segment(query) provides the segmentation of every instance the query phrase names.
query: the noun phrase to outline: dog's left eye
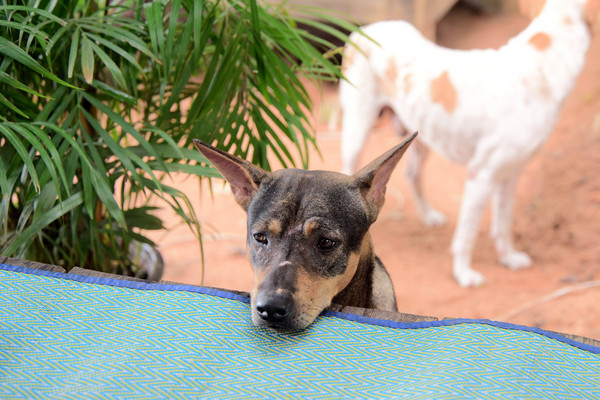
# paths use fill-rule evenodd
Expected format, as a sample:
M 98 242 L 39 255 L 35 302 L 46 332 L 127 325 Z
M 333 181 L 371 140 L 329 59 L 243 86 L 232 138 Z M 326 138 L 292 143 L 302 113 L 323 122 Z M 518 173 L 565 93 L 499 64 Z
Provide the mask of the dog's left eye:
M 254 239 L 258 242 L 262 244 L 267 244 L 268 240 L 264 234 L 260 233 L 257 233 L 253 235 Z
M 326 238 L 321 238 L 318 243 L 317 245 L 318 249 L 323 250 L 330 250 L 334 248 L 336 244 L 336 242 L 330 239 Z

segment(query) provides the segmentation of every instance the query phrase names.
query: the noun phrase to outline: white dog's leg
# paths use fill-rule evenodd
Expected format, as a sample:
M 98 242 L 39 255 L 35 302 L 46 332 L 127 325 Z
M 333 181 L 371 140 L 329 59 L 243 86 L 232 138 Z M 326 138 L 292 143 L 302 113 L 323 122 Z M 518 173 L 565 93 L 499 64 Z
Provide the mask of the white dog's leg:
M 512 221 L 515 191 L 520 171 L 496 187 L 493 195 L 491 236 L 494 240 L 499 258 L 501 263 L 510 269 L 515 270 L 530 267 L 531 263 L 531 259 L 526 253 L 517 251 L 514 248 L 512 238 Z
M 364 104 L 365 109 L 361 111 L 350 110 L 344 109 L 342 120 L 341 145 L 342 167 L 342 172 L 349 175 L 356 172 L 359 156 L 367 137 L 367 135 L 378 116 L 380 110 L 375 110 Z
M 422 169 L 430 150 L 418 139 L 413 142 L 412 147 L 409 152 L 409 160 L 405 172 L 413 197 L 415 201 L 420 218 L 426 226 L 440 226 L 446 223 L 446 218 L 444 214 L 435 209 L 428 203 L 423 194 L 422 185 Z
M 381 110 L 381 105 L 372 90 L 362 90 L 347 87 L 341 92 L 344 98 L 340 98 L 343 111 L 342 118 L 341 143 L 342 172 L 349 175 L 356 172 L 358 159 L 365 142 L 368 134 L 378 117 Z M 340 85 L 350 85 L 345 82 Z
M 492 192 L 494 185 L 492 177 L 487 174 L 479 174 L 467 180 L 462 201 L 458 220 L 451 247 L 454 258 L 453 263 L 453 274 L 458 283 L 463 287 L 474 286 L 478 286 L 484 282 L 483 275 L 471 268 L 471 256 L 473 247 L 477 237 L 481 217 Z

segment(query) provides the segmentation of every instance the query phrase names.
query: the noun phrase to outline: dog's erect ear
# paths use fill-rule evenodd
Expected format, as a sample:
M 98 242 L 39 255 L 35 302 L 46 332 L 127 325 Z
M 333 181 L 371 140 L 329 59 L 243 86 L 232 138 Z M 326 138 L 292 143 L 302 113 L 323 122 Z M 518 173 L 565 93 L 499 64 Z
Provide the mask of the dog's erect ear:
M 371 223 L 375 221 L 380 210 L 384 203 L 385 198 L 386 186 L 393 170 L 413 140 L 417 136 L 416 132 L 400 144 L 382 155 L 357 172 L 353 176 L 366 202 Z
M 229 154 L 194 138 L 193 142 L 197 148 L 219 171 L 231 186 L 232 192 L 238 204 L 246 211 L 261 182 L 269 173 L 245 160 Z

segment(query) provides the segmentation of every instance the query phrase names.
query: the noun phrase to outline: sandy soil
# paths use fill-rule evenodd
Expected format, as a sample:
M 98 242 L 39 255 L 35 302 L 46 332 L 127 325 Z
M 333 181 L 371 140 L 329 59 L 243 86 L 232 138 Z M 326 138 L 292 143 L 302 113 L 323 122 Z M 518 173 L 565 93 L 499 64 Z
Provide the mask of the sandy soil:
M 386 265 L 394 281 L 400 311 L 422 315 L 494 319 L 600 339 L 600 224 L 600 36 L 593 41 L 586 66 L 564 107 L 555 130 L 549 140 L 528 166 L 520 180 L 516 201 L 514 230 L 517 247 L 529 253 L 535 262 L 531 269 L 514 272 L 499 266 L 489 234 L 489 210 L 484 218 L 473 259 L 473 267 L 482 272 L 488 281 L 481 287 L 465 289 L 458 286 L 452 278 L 449 247 L 456 222 L 465 174 L 464 168 L 433 154 L 426 167 L 425 191 L 432 203 L 449 217 L 448 225 L 438 228 L 427 228 L 419 221 L 402 174 L 403 162 L 394 174 L 388 187 L 387 203 L 372 230 L 376 252 Z M 195 202 L 204 231 L 205 268 L 202 273 L 199 247 L 193 236 L 176 219 L 165 214 L 170 229 L 156 237 L 166 262 L 165 280 L 250 291 L 253 279 L 245 253 L 245 215 L 233 200 L 227 188 L 217 185 L 211 198 L 208 189 L 201 190 L 193 179 L 183 179 L 178 183 Z M 449 47 L 469 49 L 500 46 L 526 26 L 528 19 L 519 15 L 481 16 L 464 10 L 452 13 L 439 25 L 439 42 Z M 339 132 L 329 132 L 326 124 L 336 97 L 334 88 L 327 87 L 322 90 L 313 89 L 315 102 L 315 125 L 322 158 L 313 152 L 310 168 L 340 170 Z M 371 134 L 363 154 L 362 164 L 398 143 L 398 138 L 392 131 L 388 115 L 384 115 Z

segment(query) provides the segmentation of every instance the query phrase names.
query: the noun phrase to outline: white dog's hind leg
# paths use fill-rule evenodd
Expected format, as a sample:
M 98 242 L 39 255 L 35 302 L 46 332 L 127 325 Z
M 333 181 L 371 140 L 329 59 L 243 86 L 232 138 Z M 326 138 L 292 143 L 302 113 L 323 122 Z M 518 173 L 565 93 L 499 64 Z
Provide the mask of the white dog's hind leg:
M 473 247 L 477 237 L 481 218 L 486 205 L 491 195 L 494 184 L 490 175 L 479 173 L 474 177 L 467 180 L 465 187 L 458 220 L 451 247 L 454 258 L 453 263 L 453 274 L 458 283 L 463 287 L 474 286 L 478 286 L 484 282 L 484 276 L 471 268 L 471 256 Z
M 491 235 L 495 242 L 497 252 L 501 263 L 510 269 L 515 270 L 530 267 L 531 263 L 531 259 L 526 253 L 517 251 L 514 248 L 512 238 L 512 222 L 515 191 L 520 171 L 519 171 L 497 186 L 494 191 L 492 205 L 492 218 Z
M 446 223 L 446 219 L 445 215 L 432 207 L 427 201 L 424 196 L 422 186 L 422 169 L 430 150 L 417 138 L 413 143 L 412 147 L 409 152 L 409 160 L 405 172 L 420 218 L 426 226 L 440 226 Z

